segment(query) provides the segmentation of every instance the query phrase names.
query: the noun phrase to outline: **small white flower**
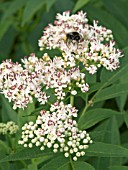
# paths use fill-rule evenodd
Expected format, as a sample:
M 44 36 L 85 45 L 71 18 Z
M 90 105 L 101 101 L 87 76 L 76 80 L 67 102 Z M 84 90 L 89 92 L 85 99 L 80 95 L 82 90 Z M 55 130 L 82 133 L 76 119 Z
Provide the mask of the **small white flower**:
M 35 145 L 37 146 L 41 146 L 39 145 L 41 144 L 38 140 Z
M 84 156 L 85 154 L 85 152 L 83 151 L 81 151 L 81 155 Z
M 49 148 L 53 147 L 52 146 L 52 145 L 49 141 L 47 144 L 48 149 Z
M 72 160 L 77 161 L 77 157 L 76 156 L 72 158 L 74 159 Z
M 29 141 L 28 140 L 28 137 L 27 136 L 22 140 L 25 142 Z
M 86 69 L 88 70 L 90 74 L 95 74 L 97 71 L 97 67 L 95 65 L 91 65 Z
M 44 142 L 44 137 L 40 137 L 40 142 Z
M 80 152 L 77 152 L 76 155 L 78 157 L 82 156 L 81 155 Z
M 59 146 L 58 144 L 54 144 L 54 146 L 52 146 L 56 149 L 60 147 Z
M 84 149 L 87 149 L 88 147 L 88 145 L 84 145 Z
M 45 149 L 44 146 L 40 146 L 42 147 L 39 149 L 43 151 Z
M 33 144 L 32 146 L 32 143 L 29 143 L 28 146 L 30 148 L 32 148 Z
M 88 139 L 86 137 L 83 141 L 83 143 L 86 143 L 84 144 L 88 143 Z
M 56 153 L 59 151 L 57 149 L 53 149 L 53 152 Z
M 22 141 L 18 141 L 18 145 L 19 144 L 23 145 L 25 143 Z
M 64 155 L 65 157 L 69 157 L 69 153 L 67 151 Z
M 79 148 L 80 150 L 83 149 L 83 145 L 80 145 Z
M 78 151 L 78 148 L 74 148 L 73 151 L 76 152 Z
M 35 138 L 31 140 L 32 143 L 36 143 L 37 139 Z
M 76 92 L 78 91 L 75 90 L 71 91 L 72 96 L 73 95 L 76 95 L 78 93 Z
M 80 137 L 82 140 L 85 136 L 85 134 L 83 133 L 82 134 L 81 132 Z
M 68 143 L 68 146 L 72 146 L 72 142 L 70 140 Z
M 68 151 L 69 149 L 66 145 L 64 148 L 64 151 Z
M 29 145 L 25 144 L 24 143 L 24 147 L 27 147 Z
M 33 138 L 34 136 L 35 135 L 31 133 L 29 136 L 29 138 Z

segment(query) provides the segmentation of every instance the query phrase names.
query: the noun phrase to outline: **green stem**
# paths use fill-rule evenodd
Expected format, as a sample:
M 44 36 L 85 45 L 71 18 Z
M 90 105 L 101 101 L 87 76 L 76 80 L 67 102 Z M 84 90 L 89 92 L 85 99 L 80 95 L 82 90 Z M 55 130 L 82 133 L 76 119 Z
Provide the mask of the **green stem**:
M 70 103 L 73 107 L 74 103 L 74 96 L 72 95 L 70 95 Z M 69 157 L 72 170 L 75 170 L 73 164 L 71 154 Z
M 95 96 L 96 97 L 100 92 L 100 91 L 109 83 L 107 82 L 102 86 L 100 88 L 93 96 L 90 100 L 90 103 L 88 100 L 88 103 L 86 98 L 86 105 L 82 112 L 81 116 L 79 117 L 82 117 L 90 106 L 94 103 Z
M 81 71 L 81 72 L 85 72 L 86 71 L 85 66 Z
M 70 162 L 72 170 L 75 170 L 75 167 L 74 169 L 72 158 L 70 154 L 69 159 L 70 157 Z
M 13 147 L 12 144 L 11 138 L 9 134 L 6 134 L 6 140 L 7 142 L 11 149 Z
M 88 103 L 84 108 L 80 117 L 82 117 L 89 107 L 90 107 L 91 103 Z
M 70 103 L 73 107 L 74 103 L 74 96 L 71 95 L 70 98 Z

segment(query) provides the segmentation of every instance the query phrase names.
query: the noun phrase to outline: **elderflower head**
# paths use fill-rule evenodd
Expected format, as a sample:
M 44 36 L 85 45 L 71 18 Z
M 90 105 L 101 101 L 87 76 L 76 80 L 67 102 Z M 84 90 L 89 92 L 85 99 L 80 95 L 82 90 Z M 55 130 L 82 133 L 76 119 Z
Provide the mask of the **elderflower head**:
M 43 150 L 47 147 L 48 148 L 52 148 L 55 153 L 59 151 L 64 153 L 65 158 L 70 156 L 68 155 L 72 155 L 73 160 L 76 161 L 78 157 L 83 156 L 84 156 L 85 152 L 85 150 L 88 148 L 88 144 L 93 142 L 92 141 L 88 134 L 85 130 L 83 131 L 78 129 L 76 121 L 72 118 L 77 117 L 77 112 L 76 108 L 71 106 L 70 104 L 66 105 L 62 102 L 59 103 L 58 101 L 50 106 L 50 111 L 43 110 L 41 111 L 39 116 L 38 116 L 35 124 L 32 122 L 26 123 L 22 128 L 22 136 L 20 142 L 19 140 L 19 144 L 23 145 L 24 147 L 29 146 L 27 147 L 31 147 L 34 145 L 39 146 L 41 150 Z
M 54 89 L 54 93 L 55 97 L 59 100 L 63 100 L 65 97 L 67 92 L 71 92 L 72 96 L 77 94 L 77 90 L 79 87 L 81 91 L 85 93 L 89 90 L 89 86 L 85 81 L 85 73 L 81 72 L 80 67 L 78 66 L 72 67 L 68 67 L 67 62 L 61 57 L 56 56 L 52 59 L 45 53 L 42 58 L 38 58 L 34 55 L 36 54 L 31 54 L 28 58 L 26 57 L 22 60 L 23 64 L 23 68 L 20 63 L 14 63 L 10 60 L 7 60 L 0 64 L 0 87 L 1 93 L 5 95 L 6 98 L 8 98 L 9 102 L 13 101 L 13 109 L 19 108 L 23 108 L 27 107 L 28 103 L 32 103 L 33 101 L 33 97 L 37 98 L 38 101 L 42 104 L 46 104 L 50 96 L 47 96 L 47 90 L 50 89 Z M 44 92 L 43 89 L 47 89 Z
M 119 58 L 123 56 L 120 50 L 115 48 L 115 43 L 113 39 L 112 31 L 102 26 L 98 26 L 98 21 L 93 21 L 93 25 L 88 24 L 88 20 L 86 17 L 86 13 L 83 13 L 82 11 L 77 14 L 70 15 L 70 11 L 67 11 L 62 14 L 57 14 L 56 19 L 54 23 L 54 25 L 50 24 L 46 27 L 43 35 L 40 39 L 39 42 L 39 46 L 41 50 L 45 48 L 49 49 L 53 49 L 55 48 L 60 49 L 63 53 L 63 57 L 66 62 L 71 66 L 69 67 L 75 66 L 76 62 L 77 61 L 82 62 L 84 67 L 85 67 L 85 70 L 89 71 L 90 75 L 96 73 L 98 68 L 102 66 L 111 71 L 117 69 L 119 66 Z
M 10 60 L 7 60 L 0 64 L 0 87 L 1 93 L 5 95 L 6 99 L 7 97 L 10 103 L 12 100 L 14 104 L 13 109 L 27 107 L 27 104 L 33 102 L 33 95 L 41 104 L 45 104 L 47 101 L 48 97 L 47 97 L 45 92 L 42 92 L 41 82 L 38 73 L 34 72 L 32 72 L 30 73 L 27 69 L 23 69 L 21 65 L 18 63 L 14 63 Z
M 0 134 L 6 135 L 7 134 L 11 134 L 9 135 L 15 134 L 18 130 L 19 126 L 18 128 L 18 125 L 15 124 L 15 122 L 10 121 L 6 123 L 0 123 Z
M 82 92 L 86 92 L 89 90 L 89 86 L 87 83 L 86 84 L 84 79 L 86 74 L 81 72 L 79 67 L 76 67 L 68 68 L 67 63 L 62 57 L 55 56 L 52 61 L 46 52 L 41 59 L 40 57 L 39 59 L 33 55 L 32 57 L 32 55 L 27 59 L 26 57 L 24 60 L 22 59 L 23 64 L 24 62 L 24 66 L 28 71 L 29 72 L 35 72 L 37 73 L 39 78 L 42 85 L 46 87 L 46 90 L 50 88 L 54 89 L 55 91 L 55 96 L 56 96 L 58 100 L 63 100 L 65 97 L 67 90 L 70 92 L 72 89 L 73 88 L 80 88 Z M 74 89 L 75 93 L 72 94 L 74 95 L 78 94 L 77 93 L 76 89 Z M 76 82 L 76 84 L 74 87 L 74 82 Z M 71 85 L 71 89 L 69 88 Z M 33 57 L 34 59 L 31 58 Z M 32 67 L 32 71 L 31 69 Z M 32 62 L 33 61 L 35 62 Z

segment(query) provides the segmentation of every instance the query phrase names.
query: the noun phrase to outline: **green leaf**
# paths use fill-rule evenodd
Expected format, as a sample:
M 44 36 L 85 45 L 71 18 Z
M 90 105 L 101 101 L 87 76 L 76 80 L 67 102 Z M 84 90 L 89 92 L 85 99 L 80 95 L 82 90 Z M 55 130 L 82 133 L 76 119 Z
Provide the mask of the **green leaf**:
M 29 164 L 27 168 L 27 170 L 37 170 L 37 165 L 34 163 L 30 164 Z
M 42 167 L 40 170 L 60 170 L 61 169 L 66 170 L 64 167 L 66 166 L 64 165 L 69 163 L 69 159 L 64 157 L 64 155 L 63 154 L 59 154 L 57 157 L 57 155 L 53 158 L 47 163 L 43 166 Z
M 73 162 L 73 164 L 74 170 L 95 170 L 95 168 L 88 163 L 84 162 L 80 161 L 82 162 L 78 161 L 77 162 Z
M 0 140 L 0 150 L 2 150 L 6 152 L 7 154 L 10 150 L 10 149 L 6 143 L 5 142 L 5 141 Z
M 0 32 L 0 41 L 2 39 L 6 32 L 8 30 L 12 23 L 12 20 L 7 20 L 3 22 L 0 22 L 0 29 L 1 27 Z
M 6 157 L 5 150 L 4 152 L 1 148 L 0 150 L 0 160 Z
M 88 82 L 90 84 L 96 84 L 96 78 L 97 80 L 96 74 L 92 75 L 87 72 L 86 73 L 86 82 Z
M 31 121 L 35 121 L 36 117 L 32 116 L 27 116 L 31 114 L 30 113 L 34 111 L 35 110 L 35 106 L 34 101 L 33 103 L 29 103 L 27 107 L 27 109 L 26 107 L 23 111 L 23 109 L 19 109 L 18 112 L 18 124 L 21 128 L 23 125 L 24 124 L 28 121 L 28 122 Z
M 116 100 L 118 107 L 120 110 L 121 111 L 123 111 L 125 106 L 125 104 L 127 100 L 128 93 L 124 94 L 116 98 Z M 128 78 L 127 80 L 128 74 L 128 72 L 127 72 L 124 74 L 125 75 L 120 77 L 119 82 L 127 83 L 128 85 Z
M 121 84 L 114 85 L 104 89 L 99 92 L 94 98 L 94 102 L 97 102 L 113 98 L 119 96 L 123 94 L 128 93 L 128 86 L 127 88 L 128 83 L 123 83 L 125 84 L 119 83 Z
M 56 170 L 71 170 L 71 166 L 70 162 L 68 162 L 63 165 L 64 166 L 58 167 L 60 168 Z
M 107 169 L 110 170 L 128 170 L 128 166 L 111 166 Z
M 105 122 L 103 122 L 103 126 L 100 128 L 105 132 L 103 136 L 102 134 L 101 141 L 103 142 L 112 143 L 110 144 L 115 144 L 119 145 L 120 143 L 120 136 L 118 128 L 117 121 L 115 117 L 114 115 L 112 118 L 111 118 Z M 121 158 L 115 158 L 112 157 L 108 158 L 101 158 L 95 159 L 95 161 L 96 169 L 100 170 L 105 169 L 103 170 L 108 170 L 108 166 L 117 165 L 121 165 Z
M 90 94 L 96 91 L 101 88 L 103 88 L 101 87 L 105 84 L 103 83 L 97 83 L 99 82 L 96 83 L 90 87 L 90 89 L 88 93 Z
M 86 154 L 87 156 L 91 156 L 106 157 L 128 157 L 128 149 L 125 148 L 119 145 L 107 144 L 108 143 L 96 142 L 92 143 L 94 144 L 90 144 L 89 148 L 87 149 Z
M 107 122 L 105 129 L 106 131 L 110 131 L 110 133 L 106 134 L 104 134 L 104 138 L 103 141 L 109 143 L 119 145 L 120 143 L 120 135 L 117 122 L 116 116 L 112 116 Z
M 1 98 L 2 96 L 2 107 L 3 105 L 2 110 L 2 115 L 3 121 L 6 121 L 11 120 L 15 122 L 17 122 L 17 114 L 12 108 L 10 104 L 6 98 L 2 95 Z
M 125 137 L 128 136 L 128 131 L 124 131 L 121 135 L 120 137 L 121 139 L 121 143 L 124 144 L 124 143 L 128 143 L 128 138 Z
M 6 158 L 1 159 L 0 162 L 16 161 L 19 160 L 25 160 L 34 158 L 41 157 L 49 156 L 49 158 L 53 157 L 54 155 L 54 153 L 49 150 L 51 149 L 46 149 L 43 151 L 41 151 L 38 147 L 34 147 L 32 148 L 24 148 L 20 150 L 15 152 L 16 153 L 11 153 L 10 155 L 5 157 Z
M 22 26 L 28 22 L 39 9 L 43 7 L 41 6 L 43 6 L 47 3 L 46 2 L 45 0 L 35 0 L 37 1 L 33 0 L 29 0 L 29 2 L 28 0 L 24 10 L 22 22 Z
M 110 1 L 112 0 L 109 0 L 105 1 L 107 0 L 102 0 L 102 1 L 109 12 L 111 13 L 121 22 L 127 27 L 128 27 L 127 17 L 125 16 L 128 16 L 128 9 L 127 11 L 128 4 L 127 0 L 123 0 L 123 1 L 121 0 L 116 1 L 118 0 L 114 0 Z
M 16 30 L 13 29 L 12 26 L 10 26 L 6 33 L 5 33 L 3 38 L 0 40 L 0 45 L 1 43 L 0 48 L 0 62 L 3 62 L 1 61 L 8 59 L 6 58 L 10 58 L 10 54 L 12 49 L 14 46 L 14 42 L 17 34 Z M 8 41 L 8 45 L 7 43 Z
M 124 120 L 127 127 L 128 129 L 128 112 L 125 112 L 124 116 Z
M 1 2 L 0 7 L 0 11 L 4 12 L 8 10 L 6 9 L 10 6 L 11 2 L 7 1 L 9 2 Z
M 73 10 L 73 14 L 74 13 L 81 8 L 87 4 L 90 0 L 77 0 L 77 1 Z
M 93 109 L 88 111 L 83 114 L 78 121 L 78 125 L 79 129 L 85 129 L 89 128 L 93 126 L 99 122 L 114 115 L 120 114 L 121 113 L 110 109 L 99 108 L 97 109 Z
M 40 170 L 71 170 L 73 167 L 73 170 L 81 170 L 85 169 L 90 170 L 95 170 L 94 167 L 93 167 L 89 164 L 85 162 L 80 161 L 76 162 L 72 161 L 73 162 L 69 162 L 69 158 L 65 158 L 63 154 L 61 154 L 57 156 L 52 159 L 47 163 L 43 166 L 42 167 Z
M 8 161 L 5 165 L 5 163 L 0 163 L 0 170 L 10 170 L 10 165 Z
M 121 95 L 118 97 L 116 99 L 117 104 L 121 112 L 122 111 L 124 110 L 125 102 L 126 104 L 128 94 L 125 94 Z
M 22 0 L 15 0 L 13 1 L 12 1 L 8 7 L 8 8 L 4 14 L 2 20 L 2 22 L 5 22 L 7 18 L 14 14 L 16 11 L 17 13 L 17 9 L 18 10 L 24 6 L 27 1 L 25 0 L 20 1 Z M 9 20 L 6 21 L 9 22 Z
M 99 130 L 95 129 L 95 131 L 89 133 L 93 140 L 96 141 L 101 142 L 101 138 L 106 134 L 104 133 L 109 133 L 109 131 L 103 130 Z
M 46 9 L 48 13 L 49 11 L 52 6 L 56 1 L 57 0 L 49 0 L 51 1 L 46 1 L 47 4 Z
M 22 22 L 22 26 L 28 22 L 33 16 L 33 15 L 43 7 L 46 5 L 46 10 L 49 11 L 49 10 L 53 4 L 54 4 L 56 0 L 46 1 L 48 0 L 35 0 L 37 1 L 33 0 L 29 0 L 29 2 L 28 0 L 24 10 Z

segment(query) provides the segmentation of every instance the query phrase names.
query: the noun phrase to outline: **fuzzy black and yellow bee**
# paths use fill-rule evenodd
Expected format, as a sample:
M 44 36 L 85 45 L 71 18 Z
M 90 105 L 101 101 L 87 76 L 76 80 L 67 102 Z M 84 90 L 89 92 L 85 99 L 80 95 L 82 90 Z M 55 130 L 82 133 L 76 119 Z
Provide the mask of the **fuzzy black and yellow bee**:
M 78 32 L 73 32 L 69 33 L 66 35 L 68 40 L 73 41 L 79 42 L 80 41 L 82 37 L 81 36 Z
M 69 43 L 77 43 L 81 42 L 83 38 L 82 37 L 78 32 L 69 32 L 71 33 L 67 33 L 65 39 L 66 42 Z

